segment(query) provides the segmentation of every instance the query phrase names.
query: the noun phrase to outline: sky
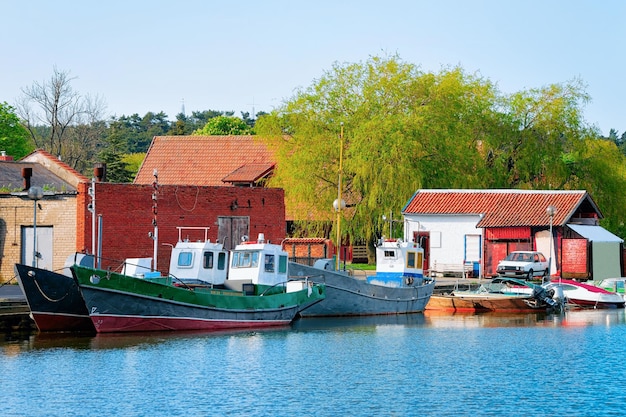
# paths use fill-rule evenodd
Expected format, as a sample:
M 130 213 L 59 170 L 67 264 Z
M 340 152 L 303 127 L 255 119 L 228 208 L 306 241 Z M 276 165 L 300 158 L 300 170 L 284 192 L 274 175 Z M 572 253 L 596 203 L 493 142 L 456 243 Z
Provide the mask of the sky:
M 493 82 L 503 95 L 581 79 L 592 101 L 584 107 L 585 121 L 607 135 L 610 129 L 626 132 L 626 15 L 626 0 L 386 0 L 327 0 L 305 1 L 291 0 L 239 1 L 187 0 L 107 0 L 36 0 L 16 1 L 2 0 L 0 10 L 0 35 L 3 40 L 0 67 L 0 101 L 15 106 L 24 88 L 51 80 L 55 68 L 72 76 L 72 88 L 83 96 L 99 97 L 106 105 L 105 117 L 164 111 L 172 121 L 178 113 L 209 110 L 244 112 L 268 112 L 293 97 L 297 90 L 310 87 L 336 64 L 366 62 L 370 57 L 394 55 L 428 73 L 456 66 Z

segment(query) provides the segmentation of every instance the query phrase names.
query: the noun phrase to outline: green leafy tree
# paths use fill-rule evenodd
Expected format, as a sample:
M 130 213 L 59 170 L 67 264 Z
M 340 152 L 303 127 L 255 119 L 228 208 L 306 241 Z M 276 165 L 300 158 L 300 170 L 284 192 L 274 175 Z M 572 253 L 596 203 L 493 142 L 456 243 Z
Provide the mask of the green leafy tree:
M 28 131 L 21 125 L 20 120 L 13 107 L 4 102 L 0 104 L 0 150 L 6 151 L 7 155 L 14 157 L 16 159 L 20 159 L 32 151 L 34 147 L 30 141 Z
M 105 146 L 101 150 L 98 155 L 100 161 L 106 164 L 106 178 L 107 182 L 125 183 L 131 182 L 133 174 L 129 168 L 127 163 L 124 158 L 123 147 L 123 139 L 118 133 L 114 132 L 108 136 L 105 142 Z
M 245 121 L 237 117 L 225 116 L 218 116 L 208 120 L 208 122 L 200 129 L 194 131 L 193 135 L 248 135 L 253 133 L 251 129 Z
M 458 68 L 443 71 L 439 74 L 423 73 L 416 67 L 394 56 L 387 58 L 374 57 L 363 63 L 336 65 L 309 88 L 300 91 L 280 108 L 256 121 L 257 133 L 277 150 L 277 170 L 270 184 L 285 188 L 288 209 L 303 221 L 312 217 L 333 219 L 331 206 L 338 193 L 341 122 L 343 126 L 342 194 L 352 207 L 345 211 L 340 234 L 373 243 L 385 224 L 381 216 L 391 211 L 399 214 L 403 206 L 417 189 L 423 187 L 474 187 L 482 184 L 484 168 L 477 144 L 483 137 L 483 125 L 493 122 L 492 109 L 495 93 L 492 85 L 477 77 L 469 76 Z M 320 228 L 312 231 L 321 223 L 301 222 L 302 233 L 325 233 Z
M 495 188 L 558 189 L 565 187 L 570 176 L 566 155 L 573 155 L 581 152 L 585 145 L 586 138 L 598 135 L 586 126 L 583 116 L 583 106 L 589 99 L 582 83 L 578 80 L 564 84 L 555 84 L 542 88 L 515 93 L 501 101 L 499 120 L 495 128 L 486 136 L 485 147 L 488 151 L 487 163 L 491 171 L 490 180 L 487 186 Z

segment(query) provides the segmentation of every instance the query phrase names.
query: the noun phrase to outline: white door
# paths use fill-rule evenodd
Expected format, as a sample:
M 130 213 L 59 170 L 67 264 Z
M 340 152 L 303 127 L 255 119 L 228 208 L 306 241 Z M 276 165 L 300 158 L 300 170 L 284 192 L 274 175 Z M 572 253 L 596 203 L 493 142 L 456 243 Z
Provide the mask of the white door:
M 36 231 L 37 259 L 35 265 L 36 267 L 44 269 L 52 270 L 53 266 L 53 261 L 52 257 L 53 253 L 53 227 L 45 226 L 37 226 Z M 34 253 L 33 248 L 34 240 L 33 231 L 33 227 L 22 227 L 22 256 L 21 254 L 22 263 L 28 265 L 33 265 L 33 257 Z

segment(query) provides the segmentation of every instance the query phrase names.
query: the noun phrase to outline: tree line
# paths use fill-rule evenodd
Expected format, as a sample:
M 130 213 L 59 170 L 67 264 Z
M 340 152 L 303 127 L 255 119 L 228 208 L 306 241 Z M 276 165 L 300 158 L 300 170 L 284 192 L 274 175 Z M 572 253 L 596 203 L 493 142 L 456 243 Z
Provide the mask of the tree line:
M 15 106 L 0 103 L 0 148 L 18 158 L 37 148 L 44 148 L 90 178 L 94 162 L 106 162 L 108 181 L 131 182 L 154 136 L 171 135 L 256 134 L 275 150 L 278 164 L 270 185 L 285 188 L 287 207 L 300 219 L 333 219 L 332 204 L 338 193 L 340 143 L 342 143 L 342 194 L 350 207 L 343 214 L 342 235 L 358 236 L 369 242 L 385 227 L 382 214 L 399 213 L 415 191 L 421 188 L 455 188 L 586 189 L 604 213 L 603 226 L 619 236 L 625 237 L 626 175 L 625 167 L 626 135 L 612 128 L 608 137 L 603 137 L 597 128 L 587 125 L 582 115 L 589 97 L 581 79 L 507 94 L 502 94 L 491 81 L 476 74 L 467 74 L 461 67 L 445 68 L 437 72 L 425 72 L 393 55 L 370 58 L 364 62 L 336 64 L 308 87 L 299 89 L 279 107 L 268 113 L 234 115 L 234 111 L 193 111 L 190 115 L 178 114 L 172 122 L 164 112 L 104 118 L 104 101 L 99 97 L 83 96 L 73 90 L 69 73 L 55 69 L 50 80 L 23 89 L 24 94 Z M 329 233 L 328 222 L 298 222 L 296 232 L 306 235 Z

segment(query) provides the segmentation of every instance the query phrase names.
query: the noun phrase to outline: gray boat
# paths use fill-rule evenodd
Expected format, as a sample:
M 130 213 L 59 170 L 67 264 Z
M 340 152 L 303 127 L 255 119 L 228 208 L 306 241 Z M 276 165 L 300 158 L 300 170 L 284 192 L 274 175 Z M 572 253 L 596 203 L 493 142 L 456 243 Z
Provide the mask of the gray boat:
M 364 277 L 356 277 L 345 271 L 336 271 L 331 260 L 325 259 L 319 260 L 312 266 L 291 262 L 289 268 L 291 277 L 300 279 L 304 277 L 315 283 L 326 284 L 326 299 L 300 312 L 300 317 L 347 316 L 402 314 L 423 312 L 434 290 L 435 281 L 423 274 L 423 249 L 417 243 L 391 239 L 380 241 L 376 251 L 377 266 L 375 274 Z

